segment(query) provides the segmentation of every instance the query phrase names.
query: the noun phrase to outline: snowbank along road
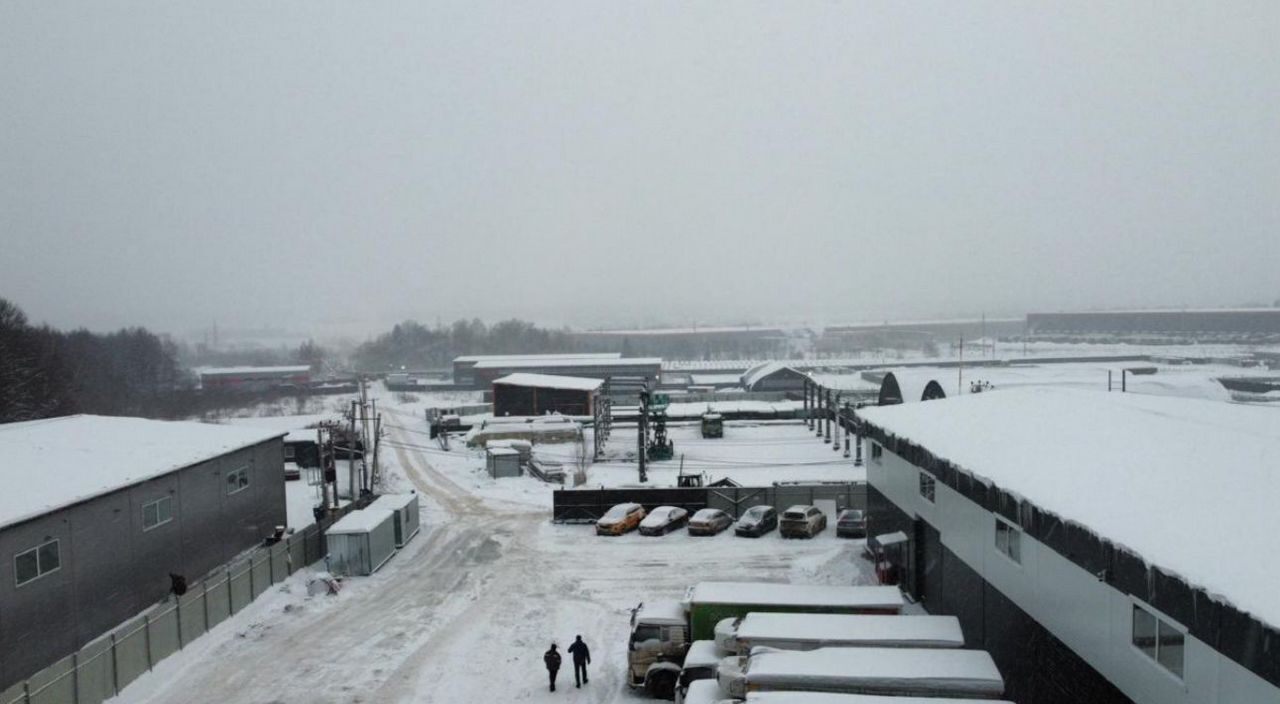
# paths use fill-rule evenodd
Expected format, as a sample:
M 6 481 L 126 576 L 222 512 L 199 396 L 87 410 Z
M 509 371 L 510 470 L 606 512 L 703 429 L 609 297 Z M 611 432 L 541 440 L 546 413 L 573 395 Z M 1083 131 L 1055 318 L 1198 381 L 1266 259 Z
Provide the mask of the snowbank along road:
M 386 467 L 391 481 L 409 481 L 424 497 L 424 531 L 373 577 L 349 579 L 339 596 L 307 596 L 308 569 L 302 571 L 129 687 L 116 702 L 404 702 L 555 701 L 604 702 L 643 700 L 625 686 L 625 652 L 630 608 L 644 599 L 679 598 L 690 583 L 705 579 L 767 580 L 845 584 L 866 580 L 865 565 L 853 556 L 858 543 L 836 540 L 832 531 L 812 541 L 752 540 L 725 535 L 697 539 L 680 532 L 660 538 L 595 536 L 590 526 L 551 525 L 548 510 L 479 497 L 465 486 L 475 481 L 474 469 L 436 469 L 416 438 L 393 426 L 390 439 L 396 448 Z M 553 640 L 564 650 L 580 633 L 592 648 L 591 684 L 575 690 L 568 656 L 555 693 L 548 692 L 542 654 Z

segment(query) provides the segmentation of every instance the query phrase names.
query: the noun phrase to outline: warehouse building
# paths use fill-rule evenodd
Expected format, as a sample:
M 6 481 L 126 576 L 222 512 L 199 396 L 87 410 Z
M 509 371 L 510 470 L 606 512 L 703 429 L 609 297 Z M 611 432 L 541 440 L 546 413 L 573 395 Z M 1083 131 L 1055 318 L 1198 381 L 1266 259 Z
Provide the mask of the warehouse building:
M 893 557 L 905 586 L 932 613 L 958 616 L 971 646 L 989 650 L 1008 680 L 1010 699 L 1021 702 L 1073 702 L 1150 704 L 1280 702 L 1280 602 L 1275 597 L 1280 551 L 1274 532 L 1275 498 L 1280 495 L 1280 417 L 1275 409 L 1203 400 L 1052 388 L 1024 388 L 859 411 L 869 441 L 869 534 L 904 533 L 910 546 Z
M 1280 307 L 1249 309 L 1198 310 L 1178 311 L 1119 311 L 1063 313 L 1032 313 L 1027 315 L 1026 325 L 1029 335 L 1042 337 L 1141 336 L 1156 338 L 1169 337 L 1229 341 L 1260 341 L 1280 339 Z
M 287 521 L 281 432 L 243 427 L 82 415 L 0 425 L 0 480 L 7 489 L 0 493 L 0 691 L 72 652 L 165 596 L 177 575 L 192 583 L 247 549 L 259 544 Z
M 740 378 L 740 384 L 745 390 L 753 392 L 789 392 L 798 394 L 803 392 L 809 376 L 781 362 L 767 362 L 748 369 Z
M 202 388 L 206 390 L 216 390 L 246 392 L 254 392 L 275 389 L 296 387 L 300 389 L 308 387 L 311 382 L 311 368 L 305 365 L 297 366 L 205 368 L 198 370 Z
M 496 379 L 493 384 L 493 412 L 495 417 L 514 416 L 535 416 L 555 413 L 572 416 L 592 416 L 603 382 L 598 379 L 540 374 L 516 373 Z
M 485 389 L 490 387 L 496 379 L 515 373 L 525 373 L 582 377 L 608 381 L 618 378 L 656 383 L 660 375 L 662 359 L 656 358 L 608 358 L 586 359 L 574 357 L 568 358 L 515 359 L 509 358 L 482 360 L 475 363 L 470 372 L 470 379 L 475 388 Z
M 475 367 L 480 364 L 532 364 L 547 363 L 555 361 L 582 362 L 597 360 L 614 360 L 622 358 L 620 353 L 556 353 L 552 354 L 504 355 L 471 355 L 459 356 L 452 361 L 454 386 L 469 388 L 484 388 L 486 384 L 477 380 L 475 374 Z

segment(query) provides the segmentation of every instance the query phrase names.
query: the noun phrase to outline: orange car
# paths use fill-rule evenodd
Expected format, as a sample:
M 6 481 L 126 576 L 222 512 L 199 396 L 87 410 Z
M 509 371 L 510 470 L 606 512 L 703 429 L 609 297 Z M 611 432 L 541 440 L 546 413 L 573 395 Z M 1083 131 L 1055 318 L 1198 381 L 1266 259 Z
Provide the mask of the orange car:
M 620 535 L 635 529 L 645 517 L 646 513 L 642 506 L 636 503 L 626 503 L 613 506 L 605 515 L 596 522 L 596 535 Z

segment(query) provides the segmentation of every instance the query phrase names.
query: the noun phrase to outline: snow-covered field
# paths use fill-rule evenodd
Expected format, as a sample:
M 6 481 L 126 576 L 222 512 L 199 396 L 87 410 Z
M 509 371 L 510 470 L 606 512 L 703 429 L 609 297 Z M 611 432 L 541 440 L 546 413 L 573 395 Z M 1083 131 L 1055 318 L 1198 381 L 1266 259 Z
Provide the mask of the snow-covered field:
M 833 530 L 811 541 L 783 541 L 775 535 L 757 541 L 721 535 L 696 539 L 681 533 L 658 538 L 594 536 L 591 526 L 550 524 L 551 488 L 532 479 L 491 480 L 482 472 L 478 453 L 460 448 L 446 454 L 427 438 L 418 407 L 379 402 L 388 412 L 387 484 L 394 489 L 414 489 L 423 495 L 423 532 L 373 577 L 349 579 L 338 596 L 308 596 L 306 586 L 314 571 L 303 570 L 127 688 L 117 700 L 129 704 L 202 701 L 235 702 L 629 701 L 642 699 L 625 686 L 625 652 L 629 610 L 642 600 L 680 597 L 688 585 L 700 580 L 761 580 L 824 584 L 870 582 L 869 566 L 857 556 L 862 541 L 837 540 Z M 687 467 L 749 483 L 796 479 L 856 479 L 863 474 L 800 425 L 728 425 L 724 440 L 701 440 L 694 425 L 672 429 L 678 460 L 653 465 L 652 485 L 673 484 L 681 452 Z M 591 684 L 582 691 L 563 686 L 573 678 L 569 667 L 561 670 L 559 692 L 549 694 L 540 655 L 553 640 L 564 647 L 580 633 L 592 648 Z M 620 461 L 591 466 L 589 483 L 614 485 L 634 483 L 635 464 Z M 634 430 L 617 429 L 609 450 L 621 456 L 634 440 Z

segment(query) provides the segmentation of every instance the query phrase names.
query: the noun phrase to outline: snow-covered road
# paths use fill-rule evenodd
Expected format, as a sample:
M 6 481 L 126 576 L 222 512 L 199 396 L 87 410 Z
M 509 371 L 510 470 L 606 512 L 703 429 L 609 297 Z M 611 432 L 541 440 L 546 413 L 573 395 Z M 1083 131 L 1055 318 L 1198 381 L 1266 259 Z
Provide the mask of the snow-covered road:
M 661 537 L 596 538 L 589 526 L 551 525 L 548 508 L 481 497 L 456 476 L 436 468 L 404 429 L 390 428 L 396 451 L 387 471 L 412 485 L 424 496 L 424 532 L 374 577 L 349 579 L 338 597 L 307 596 L 305 569 L 128 688 L 117 701 L 136 703 L 185 702 L 403 702 L 556 701 L 605 702 L 641 700 L 625 686 L 625 648 L 629 609 L 642 599 L 679 598 L 689 584 L 703 579 L 764 580 L 846 584 L 867 579 L 854 555 L 857 543 L 837 540 L 831 532 L 812 541 L 752 540 L 731 537 L 693 538 L 682 533 Z M 553 639 L 564 647 L 580 633 L 592 648 L 591 684 L 582 691 L 573 689 L 571 666 L 561 670 L 559 692 L 548 693 L 541 655 Z

